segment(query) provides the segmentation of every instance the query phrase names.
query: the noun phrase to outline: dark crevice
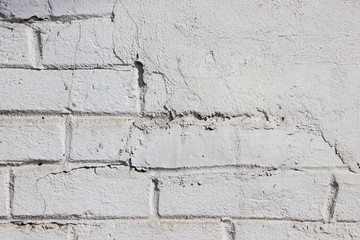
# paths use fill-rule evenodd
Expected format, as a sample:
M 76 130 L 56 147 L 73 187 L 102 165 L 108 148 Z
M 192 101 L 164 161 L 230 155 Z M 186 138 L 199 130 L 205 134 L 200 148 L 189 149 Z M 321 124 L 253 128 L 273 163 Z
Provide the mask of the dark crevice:
M 50 225 L 55 225 L 58 227 L 62 227 L 80 225 L 87 225 L 87 223 L 81 222 L 59 222 L 52 221 L 50 222 L 36 222 L 24 220 L 16 220 L 8 222 L 19 227 L 24 227 L 29 226 L 34 227 L 39 226 L 43 228 L 44 229 L 52 229 L 54 228 Z
M 160 191 L 159 184 L 160 184 L 158 179 L 154 178 L 153 177 L 152 181 L 154 185 L 154 194 L 153 198 L 154 210 L 155 217 L 160 217 L 159 210 L 159 201 Z
M 12 18 L 8 19 L 10 18 L 2 17 L 4 18 L 0 20 L 0 21 L 12 23 L 29 23 L 40 22 L 46 20 L 46 18 L 40 18 L 36 16 L 32 16 L 32 17 L 24 19 Z
M 56 16 L 47 16 L 43 18 L 41 18 L 37 16 L 33 16 L 29 18 L 24 19 L 22 18 L 15 18 L 14 16 L 10 17 L 6 17 L 6 16 L 2 14 L 2 16 L 0 13 L 0 22 L 16 23 L 25 24 L 29 24 L 39 22 L 51 22 L 66 23 L 70 23 L 73 21 L 78 21 L 92 19 L 97 19 L 106 17 L 110 17 L 110 21 L 114 21 L 115 16 L 113 11 L 112 13 L 103 15 L 76 15 Z
M 267 112 L 263 110 L 257 109 L 257 111 L 263 114 L 267 122 L 268 121 L 270 120 L 269 117 L 269 116 Z
M 335 155 L 337 155 L 339 157 L 343 164 L 346 164 L 344 159 L 340 152 L 338 151 L 338 147 L 336 143 L 334 149 L 335 147 Z
M 130 169 L 130 171 L 133 170 L 140 173 L 146 173 L 147 171 L 147 170 L 143 168 L 139 168 L 133 165 L 132 163 L 132 159 L 130 158 L 128 161 L 128 165 Z
M 111 23 L 112 22 L 114 22 L 115 18 L 115 10 L 117 2 L 117 0 L 115 0 L 113 6 L 110 16 Z
M 8 17 L 4 14 L 0 12 L 0 18 L 5 19 Z
M 145 115 L 144 111 L 145 109 L 145 100 L 146 88 L 146 84 L 144 81 L 144 77 L 143 79 L 144 73 L 144 69 L 143 64 L 139 61 L 135 61 L 135 63 L 134 64 L 138 71 L 138 85 L 140 90 L 139 99 L 140 97 L 141 109 L 141 115 Z
M 137 68 L 138 72 L 138 83 L 140 88 L 141 88 L 145 87 L 146 83 L 145 85 L 143 78 L 144 71 L 143 64 L 141 62 L 137 61 L 135 61 L 135 67 Z
M 224 113 L 219 112 L 215 112 L 211 114 L 207 115 L 194 111 L 183 112 L 181 113 L 176 113 L 176 111 L 172 109 L 170 109 L 166 106 L 164 106 L 164 108 L 168 113 L 170 121 L 174 120 L 177 118 L 191 116 L 198 120 L 203 121 L 207 121 L 215 118 L 219 118 L 225 120 L 229 120 L 233 118 L 237 118 L 242 117 L 249 118 L 253 117 L 251 114 L 245 113 L 238 114 L 232 115 Z
M 332 220 L 334 215 L 336 203 L 337 198 L 339 190 L 339 185 L 334 175 L 333 175 L 330 183 L 331 189 L 331 201 L 329 207 L 329 220 Z
M 334 175 L 332 175 L 331 180 L 329 185 L 329 189 L 325 203 L 323 211 L 323 219 L 325 223 L 329 223 L 333 220 L 335 209 L 337 199 L 339 190 L 339 185 Z
M 320 131 L 321 136 L 324 142 L 328 144 L 329 146 L 334 148 L 335 155 L 339 157 L 339 158 L 343 164 L 347 164 L 343 157 L 341 153 L 339 152 L 337 143 L 335 141 L 335 144 L 333 144 L 326 139 L 324 135 L 323 131 Z
M 35 32 L 38 43 L 39 51 L 40 59 L 42 62 L 43 54 L 42 40 L 41 37 L 41 31 L 37 30 Z

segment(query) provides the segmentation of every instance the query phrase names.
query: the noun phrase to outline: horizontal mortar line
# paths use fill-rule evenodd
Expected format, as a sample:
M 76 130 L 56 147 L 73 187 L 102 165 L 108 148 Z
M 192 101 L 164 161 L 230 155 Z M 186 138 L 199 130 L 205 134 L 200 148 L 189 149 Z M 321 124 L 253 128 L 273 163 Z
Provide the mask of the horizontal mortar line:
M 118 67 L 133 67 L 133 65 L 131 64 L 110 64 L 112 65 L 108 65 L 102 66 L 92 65 L 84 67 L 65 66 L 53 67 L 46 67 L 40 68 L 29 66 L 23 65 L 25 66 L 8 66 L 0 65 L 0 70 L 22 70 L 43 71 L 66 71 L 91 70 L 109 70 L 126 71 L 130 71 L 128 70 L 115 68 Z
M 135 116 L 137 119 L 141 119 L 150 121 L 163 120 L 168 122 L 172 122 L 176 123 L 175 120 L 181 120 L 182 118 L 181 116 L 177 117 L 172 120 L 169 120 L 169 115 L 165 114 L 157 116 L 144 116 L 141 112 L 137 113 L 121 112 L 99 112 L 79 111 L 68 109 L 67 107 L 64 111 L 58 110 L 4 110 L 0 110 L 0 116 L 28 116 L 66 116 L 70 115 L 79 116 L 106 116 L 123 117 L 127 117 L 133 119 Z M 199 122 L 207 123 L 207 120 L 199 120 Z M 238 117 L 232 117 L 232 119 L 236 119 Z M 181 122 L 181 124 L 186 124 L 186 122 Z M 246 123 L 243 125 L 245 126 L 248 124 Z M 258 129 L 252 128 L 250 128 L 256 130 Z M 237 125 L 239 124 L 234 124 Z
M 308 171 L 312 172 L 323 171 L 330 171 L 339 170 L 349 172 L 348 166 L 340 167 L 315 167 L 293 168 L 290 167 L 286 168 L 277 168 L 264 166 L 242 165 L 218 165 L 216 166 L 207 166 L 188 168 L 145 168 L 143 173 L 147 173 L 155 177 L 161 177 L 162 174 L 166 174 L 173 173 L 176 175 L 182 174 L 199 173 L 213 173 L 217 171 L 222 170 L 229 171 L 229 173 L 236 173 L 236 170 L 263 170 L 271 172 L 282 171 Z M 67 160 L 67 163 L 71 165 L 72 168 L 81 167 L 87 167 L 91 168 L 111 166 L 121 166 L 128 167 L 132 168 L 134 166 L 130 166 L 127 160 L 108 161 L 104 160 Z M 37 159 L 31 159 L 30 161 L 22 160 L 10 160 L 7 162 L 4 160 L 0 161 L 0 167 L 17 167 L 33 165 L 38 165 L 55 166 L 62 166 L 64 159 L 53 161 Z M 247 175 L 245 172 L 243 175 Z M 141 170 L 138 166 L 137 168 Z
M 193 171 L 202 170 L 210 169 L 208 170 L 231 169 L 250 169 L 248 170 L 257 169 L 271 171 L 283 170 L 287 171 L 289 170 L 293 171 L 322 170 L 328 171 L 335 170 L 348 170 L 348 166 L 346 165 L 342 166 L 330 167 L 321 166 L 317 167 L 310 167 L 312 166 L 306 167 L 284 167 L 268 166 L 264 166 L 249 164 L 233 164 L 229 165 L 221 165 L 205 166 L 189 167 L 167 168 L 159 168 L 161 167 L 153 168 L 149 167 L 143 168 L 146 171 L 151 172 L 151 171 L 156 172 L 177 172 L 180 170 L 189 171 L 189 172 Z M 142 169 L 142 167 L 140 166 L 133 166 L 141 169 Z
M 0 117 L 17 116 L 27 116 L 31 117 L 32 116 L 41 117 L 45 116 L 54 117 L 73 116 L 77 116 L 82 117 L 82 116 L 107 117 L 119 117 L 123 118 L 152 121 L 154 122 L 157 120 L 165 121 L 166 122 L 158 127 L 160 127 L 168 123 L 174 122 L 176 124 L 182 124 L 186 125 L 187 123 L 186 121 L 184 122 L 178 123 L 174 120 L 180 120 L 183 118 L 179 117 L 169 121 L 169 115 L 164 114 L 164 115 L 153 117 L 155 116 L 144 116 L 141 112 L 137 113 L 115 112 L 112 113 L 108 112 L 94 112 L 72 111 L 74 110 L 68 111 L 59 111 L 53 110 L 55 111 L 43 110 L 0 110 Z M 206 126 L 206 123 L 212 123 L 205 120 L 199 120 L 199 126 Z M 242 124 L 241 122 L 236 124 L 232 123 L 228 123 L 232 126 L 248 126 L 247 123 Z M 193 124 L 191 120 L 187 124 Z M 256 130 L 258 129 L 252 128 L 248 128 L 252 130 Z M 234 116 L 233 119 L 237 119 Z
M 199 219 L 195 220 L 187 219 L 189 220 L 177 219 L 165 219 L 143 218 L 134 218 L 132 219 L 96 219 L 98 220 L 90 219 L 73 219 L 69 220 L 65 219 L 66 220 L 56 219 L 45 219 L 41 220 L 35 219 L 28 219 L 16 220 L 12 219 L 2 220 L 0 218 L 0 224 L 3 224 L 15 222 L 24 222 L 25 224 L 28 222 L 30 223 L 41 224 L 57 223 L 61 224 L 78 224 L 101 223 L 114 223 L 114 224 L 118 223 L 122 224 L 135 223 L 144 223 L 142 224 L 151 223 L 167 223 L 172 224 L 176 223 L 187 224 L 207 224 L 222 223 L 221 219 L 203 219 L 205 220 Z
M 1 160 L 0 163 L 0 167 L 14 167 L 28 165 L 49 165 L 56 166 L 56 165 L 61 163 L 63 160 L 53 160 L 55 161 L 50 160 L 32 159 L 30 160 Z
M 360 221 L 342 221 L 330 222 L 330 223 L 322 221 L 323 220 L 315 221 L 302 220 L 298 220 L 280 219 L 267 219 L 251 218 L 253 219 L 245 218 L 229 218 L 237 223 L 238 222 L 267 222 L 286 223 L 293 223 L 312 224 L 319 224 L 332 225 L 336 225 L 353 224 L 359 224 L 360 226 Z
M 136 114 L 123 112 L 112 112 L 114 113 L 106 112 L 87 112 L 75 111 L 71 110 L 71 112 L 69 111 L 53 111 L 31 110 L 0 110 L 0 117 L 17 116 L 26 116 L 33 117 L 31 116 L 40 117 L 47 116 L 52 117 L 73 116 L 96 116 L 96 117 L 100 116 L 108 117 L 106 116 L 120 117 L 132 119 L 141 117 L 141 114 L 139 113 Z
M 10 216 L 0 216 L 0 222 L 5 221 L 11 221 L 12 219 L 12 217 Z
M 27 220 L 31 221 L 38 220 L 56 220 L 67 221 L 80 220 L 78 221 L 86 220 L 90 220 L 88 221 L 95 220 L 127 220 L 142 219 L 142 220 L 146 219 L 150 219 L 149 217 L 133 216 L 135 217 L 127 216 L 107 216 L 87 217 L 80 217 L 76 215 L 72 215 L 56 216 L 57 215 L 40 216 L 36 215 L 30 216 L 14 215 L 11 219 L 15 221 L 23 221 Z
M 350 223 L 356 223 L 360 224 L 360 219 L 359 221 L 353 220 L 337 220 L 335 221 L 331 221 L 330 224 L 335 223 L 345 224 Z
M 315 220 L 305 219 L 279 218 L 272 218 L 250 217 L 236 217 L 232 216 L 230 217 L 225 215 L 213 216 L 195 216 L 177 215 L 165 217 L 160 217 L 156 219 L 148 217 L 128 217 L 104 216 L 94 217 L 56 216 L 52 216 L 14 216 L 10 218 L 4 218 L 0 219 L 0 224 L 2 220 L 3 222 L 13 221 L 42 221 L 46 222 L 51 221 L 60 221 L 69 222 L 67 221 L 86 222 L 96 221 L 98 222 L 115 221 L 120 221 L 127 222 L 131 221 L 152 222 L 172 222 L 176 221 L 183 222 L 220 222 L 224 219 L 230 219 L 234 221 L 244 222 L 251 221 L 277 222 L 280 223 L 282 222 L 287 223 L 307 223 L 330 224 L 337 224 L 335 223 L 344 224 L 351 223 L 356 224 L 360 224 L 360 221 L 345 221 L 339 222 L 326 223 L 321 219 Z
M 64 158 L 65 159 L 57 160 L 52 160 L 32 159 L 28 161 L 29 160 L 0 160 L 0 167 L 18 167 L 32 165 L 55 166 L 53 167 L 59 166 L 63 166 L 64 161 L 66 160 L 66 163 L 69 164 L 73 165 L 75 167 L 91 167 L 112 166 L 125 166 L 129 167 L 128 161 L 125 160 L 109 161 L 94 160 L 94 161 L 90 160 L 86 161 L 77 161 L 71 160 Z
M 335 170 L 348 170 L 348 165 L 333 167 L 281 167 L 267 166 L 263 166 L 248 164 L 234 164 L 232 165 L 222 165 L 204 166 L 190 167 L 168 168 L 143 168 L 140 166 L 130 166 L 142 169 L 146 172 L 154 172 L 152 173 L 161 172 L 170 172 L 187 171 L 191 172 L 199 170 L 223 170 L 230 169 L 228 170 L 237 169 L 259 170 L 276 171 L 280 170 L 289 171 L 322 170 L 328 171 Z M 82 166 L 85 164 L 89 164 L 120 165 L 129 166 L 128 160 L 113 159 L 114 160 L 76 160 L 69 158 L 71 159 L 67 159 L 67 163 Z M 51 165 L 62 164 L 63 159 L 55 160 L 33 159 L 27 160 L 7 160 L 1 160 L 0 164 L 8 165 L 12 164 L 15 165 L 38 164 Z
M 303 219 L 305 220 L 293 218 L 295 219 L 289 218 L 276 218 L 262 217 L 264 218 L 258 217 L 251 217 L 231 216 L 221 215 L 215 216 L 197 215 L 199 216 L 193 215 L 175 215 L 171 216 L 160 216 L 159 219 L 164 219 L 171 220 L 175 219 L 180 220 L 194 220 L 201 219 L 205 220 L 218 219 L 229 219 L 237 221 L 240 220 L 249 221 L 247 220 L 262 221 L 279 221 L 296 222 L 301 223 L 305 222 L 312 223 L 323 223 L 325 222 L 321 219 L 314 220 L 308 219 Z
M 8 219 L 4 220 L 0 219 L 0 224 L 16 224 L 17 222 L 25 224 L 34 224 L 38 225 L 47 224 L 74 224 L 72 225 L 81 224 L 130 224 L 128 223 L 141 224 L 161 223 L 170 224 L 209 224 L 218 224 L 224 221 L 220 218 L 212 219 L 205 218 L 191 219 L 145 219 L 135 218 L 133 219 L 100 219 L 96 220 L 90 219 L 73 219 L 69 220 L 53 219 L 45 219 L 41 220 L 35 219 L 24 219 L 20 220 L 16 219 Z M 350 224 L 353 225 L 360 225 L 360 221 L 337 222 L 325 223 L 322 221 L 302 221 L 284 220 L 280 219 L 276 220 L 270 219 L 241 219 L 229 218 L 227 219 L 232 220 L 237 224 L 247 223 L 251 222 L 258 223 L 287 224 L 311 224 L 332 225 L 336 225 L 341 226 Z
M 70 65 L 58 66 L 46 66 L 40 69 L 40 70 L 59 71 L 80 71 L 99 70 L 113 70 L 124 71 L 128 71 L 130 70 L 123 69 L 120 68 L 122 67 L 134 67 L 134 65 L 130 64 L 111 64 L 99 66 L 97 65 L 93 65 L 89 64 L 91 65 L 81 66 L 74 66 Z M 121 69 L 117 68 L 117 67 L 121 67 L 119 68 Z
M 54 161 L 44 160 L 37 160 L 25 161 L 27 160 L 22 161 L 16 160 L 18 161 L 10 160 L 8 161 L 10 162 L 5 162 L 5 160 L 1 160 L 0 163 L 0 167 L 6 168 L 7 167 L 17 167 L 33 165 L 44 166 L 63 167 L 64 162 L 65 158 L 61 160 Z M 71 169 L 74 168 L 87 168 L 107 167 L 109 166 L 114 167 L 119 166 L 130 167 L 127 161 L 108 162 L 102 161 L 78 161 L 66 160 L 66 163 L 71 165 Z M 66 170 L 66 168 L 63 169 Z
M 68 164 L 72 164 L 81 166 L 82 165 L 87 164 L 92 165 L 90 164 L 95 164 L 112 165 L 120 165 L 129 166 L 128 161 L 129 160 L 118 160 L 120 159 L 114 160 L 76 160 L 69 158 L 70 159 L 66 159 Z
M 33 70 L 35 71 L 42 70 L 41 68 L 37 68 L 29 65 L 8 65 L 0 64 L 0 70 L 4 69 L 5 70 L 19 69 L 28 70 Z
M 80 117 L 97 117 L 103 118 L 114 117 L 123 119 L 134 120 L 143 120 L 155 122 L 156 120 L 160 120 L 165 121 L 165 123 L 185 124 L 186 126 L 187 122 L 177 122 L 174 120 L 180 120 L 181 117 L 176 118 L 173 120 L 169 120 L 169 116 L 165 115 L 156 117 L 150 116 L 143 116 L 141 112 L 136 113 L 122 112 L 93 112 L 70 110 L 72 109 L 62 111 L 50 110 L 0 110 L 0 118 L 19 117 L 52 117 L 52 118 L 69 116 Z M 232 124 L 230 123 L 231 126 L 247 126 L 247 123 L 243 124 L 242 123 Z M 198 126 L 206 126 L 206 120 L 202 121 L 204 122 L 199 122 Z M 246 130 L 251 130 L 255 131 L 259 129 L 255 128 L 243 129 Z M 154 126 L 160 128 L 166 124 L 157 125 Z M 194 121 L 189 120 L 188 124 L 194 124 Z M 164 168 L 151 168 L 154 170 L 159 170 Z M 182 169 L 180 168 L 171 168 L 174 169 Z M 297 168 L 303 168 L 302 166 Z M 310 166 L 305 168 L 311 168 Z M 317 166 L 313 168 L 318 168 Z
M 38 16 L 33 16 L 29 18 L 13 18 L 1 19 L 0 22 L 4 22 L 14 24 L 28 24 L 37 23 L 35 24 L 44 23 L 72 23 L 101 19 L 110 19 L 110 18 L 112 14 L 110 11 L 109 13 L 101 14 L 96 14 L 70 15 L 56 16 L 50 15 L 46 17 L 42 18 L 36 17 Z

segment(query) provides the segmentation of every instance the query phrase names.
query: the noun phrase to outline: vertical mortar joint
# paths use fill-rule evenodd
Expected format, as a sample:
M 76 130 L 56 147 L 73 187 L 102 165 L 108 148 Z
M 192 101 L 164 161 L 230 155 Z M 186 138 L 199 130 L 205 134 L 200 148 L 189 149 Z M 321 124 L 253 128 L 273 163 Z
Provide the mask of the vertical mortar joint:
M 329 189 L 325 202 L 323 209 L 323 220 L 325 223 L 329 223 L 333 220 L 335 209 L 337 198 L 339 190 L 339 185 L 336 179 L 335 175 L 332 175 L 329 185 Z
M 226 235 L 224 239 L 233 240 L 235 240 L 235 234 L 236 230 L 235 229 L 235 225 L 233 221 L 229 218 L 223 218 L 222 217 L 221 222 L 225 224 L 224 225 L 225 233 Z
M 154 185 L 153 197 L 152 201 L 153 207 L 152 213 L 153 217 L 158 218 L 160 217 L 159 210 L 159 195 L 160 191 L 159 186 L 159 180 L 155 178 L 153 178 L 151 179 Z
M 144 69 L 143 64 L 139 61 L 135 61 L 135 63 L 134 64 L 138 71 L 138 86 L 140 90 L 140 96 L 139 96 L 141 104 L 141 115 L 144 115 L 145 99 L 146 88 L 146 84 L 144 81 L 143 74 L 144 76 Z

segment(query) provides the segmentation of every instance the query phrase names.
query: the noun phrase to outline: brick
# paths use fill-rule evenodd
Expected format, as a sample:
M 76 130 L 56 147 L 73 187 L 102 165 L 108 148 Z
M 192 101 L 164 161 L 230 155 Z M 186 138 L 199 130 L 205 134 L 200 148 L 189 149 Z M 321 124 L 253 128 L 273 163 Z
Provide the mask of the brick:
M 0 18 L 7 19 L 27 19 L 35 16 L 39 18 L 62 17 L 71 17 L 92 16 L 97 16 L 110 15 L 114 6 L 114 0 L 103 0 L 100 5 L 99 2 L 94 0 L 90 1 L 84 0 L 79 0 L 75 1 L 69 0 L 62 1 L 60 2 L 56 0 L 31 0 L 27 1 L 15 0 L 2 0 L 0 3 Z
M 78 1 L 66 0 L 60 1 L 54 0 L 50 0 L 49 3 L 51 7 L 51 15 L 59 17 L 62 16 L 77 16 L 86 15 L 95 16 L 110 15 L 116 1 L 112 0 L 102 0 L 100 5 L 98 0 L 76 0 Z
M 101 21 L 87 21 L 79 23 L 65 24 L 49 24 L 42 28 L 43 35 L 41 35 L 42 43 L 42 58 L 44 66 L 49 67 L 69 67 L 73 68 L 105 66 L 115 64 L 122 64 L 122 62 L 116 55 L 114 50 L 113 33 L 113 28 L 110 20 L 103 20 Z
M 249 174 L 247 175 L 224 173 L 219 172 L 215 173 L 185 175 L 174 177 L 165 177 L 160 179 L 159 214 L 164 217 L 172 217 L 176 216 L 189 217 L 217 217 L 224 216 L 248 218 L 294 219 L 301 220 L 321 220 L 323 217 L 321 211 L 322 205 L 327 193 L 330 177 L 325 174 L 311 174 L 304 172 L 285 172 L 275 171 Z
M 13 69 L 11 70 L 0 70 L 0 110 L 7 111 L 48 111 L 67 112 L 66 108 L 69 104 L 69 95 L 71 75 L 71 71 L 45 71 L 19 70 Z
M 0 235 L 2 239 L 11 240 L 45 240 L 50 239 L 57 240 L 72 239 L 71 229 L 67 226 L 59 226 L 55 224 L 27 224 L 23 225 L 20 222 L 19 225 L 13 224 L 0 224 Z
M 10 162 L 11 161 L 29 161 L 34 160 L 53 161 L 57 161 L 62 159 L 65 153 L 64 140 L 65 142 L 65 133 L 64 120 L 61 118 L 56 118 L 46 117 L 43 119 L 40 117 L 19 117 L 15 118 L 9 117 L 9 118 L 0 118 L 0 161 Z
M 266 130 L 260 129 L 248 130 L 244 130 L 236 126 L 217 126 L 215 130 L 210 131 L 203 126 L 188 126 L 172 125 L 167 129 L 155 128 L 151 128 L 146 131 L 137 131 L 133 133 L 132 138 L 141 139 L 141 143 L 134 146 L 134 156 L 131 161 L 135 166 L 144 167 L 167 168 L 231 165 L 249 164 L 263 166 L 280 166 L 315 167 L 324 166 L 331 167 L 343 165 L 341 161 L 334 153 L 334 149 L 327 144 L 320 135 L 313 134 L 290 129 Z
M 84 112 L 94 112 L 118 114 L 137 114 L 140 108 L 139 97 L 139 93 L 137 79 L 138 77 L 136 68 L 132 68 L 126 67 L 125 70 L 83 70 L 75 71 L 73 79 L 70 108 L 75 111 Z
M 26 19 L 35 16 L 42 18 L 46 17 L 48 14 L 50 9 L 49 8 L 48 1 L 46 0 L 30 0 L 26 1 L 18 0 L 4 0 L 0 1 L 0 18 L 9 19 L 15 18 L 16 19 Z
M 359 209 L 360 203 L 360 180 L 358 175 L 350 173 L 348 174 L 337 174 L 335 175 L 339 188 L 337 195 L 335 199 L 335 206 L 334 219 L 338 221 L 360 221 L 360 207 Z
M 271 240 L 304 239 L 335 240 L 338 239 L 356 239 L 360 238 L 360 226 L 357 224 L 333 224 L 311 223 L 285 222 L 274 222 L 266 221 L 268 222 L 254 221 L 243 221 L 236 224 L 235 240 L 246 239 L 267 239 Z
M 333 79 L 344 78 L 347 83 L 341 89 L 346 89 L 357 86 L 352 81 L 351 77 L 359 72 L 355 65 L 343 65 L 340 72 L 334 64 L 315 63 L 285 64 L 280 70 L 275 66 L 262 63 L 242 66 L 231 65 L 227 62 L 219 63 L 207 63 L 209 56 L 202 53 L 202 58 L 198 57 L 201 62 L 194 64 L 193 53 L 188 58 L 183 60 L 184 64 L 183 69 L 180 69 L 186 80 L 186 84 L 178 79 L 182 78 L 181 73 L 172 69 L 177 69 L 177 65 L 167 69 L 166 76 L 170 78 L 171 90 L 164 83 L 160 83 L 161 78 L 150 76 L 145 78 L 149 79 L 147 87 L 149 92 L 160 91 L 164 93 L 161 97 L 154 95 L 150 95 L 146 98 L 149 103 L 146 109 L 149 113 L 166 112 L 165 108 L 170 109 L 179 114 L 191 112 L 195 112 L 208 117 L 218 112 L 228 115 L 239 115 L 245 113 L 253 116 L 256 112 L 256 108 L 265 109 L 271 113 L 270 117 L 284 116 L 287 122 L 293 120 L 302 121 L 301 117 L 304 111 L 310 111 L 315 117 L 324 112 L 331 111 L 337 107 L 336 103 L 326 104 L 323 99 L 327 99 L 330 94 L 341 98 L 349 97 L 341 92 L 337 92 L 339 87 Z M 232 72 L 227 78 L 222 78 L 221 74 Z M 207 84 L 203 84 L 203 79 L 207 79 Z M 347 72 L 346 77 L 341 71 Z M 346 105 L 350 103 L 343 100 Z
M 34 46 L 32 29 L 23 25 L 15 24 L 0 23 L 0 29 L 1 33 L 0 38 L 0 65 L 5 66 L 16 66 L 29 67 L 35 65 L 35 48 Z
M 207 240 L 216 239 L 222 239 L 221 233 L 221 229 L 218 224 L 207 222 L 158 222 L 154 221 L 149 223 L 145 222 L 132 223 L 106 224 L 98 224 L 91 226 L 83 226 L 79 225 L 74 229 L 79 240 L 116 239 L 128 239 L 137 240 L 148 239 L 159 240 L 172 239 L 176 240 L 191 239 Z
M 127 168 L 85 168 L 75 169 L 64 172 L 60 168 L 43 167 L 25 167 L 14 170 L 14 194 L 12 206 L 12 213 L 16 216 L 76 216 L 81 218 L 92 217 L 144 217 L 149 216 L 149 193 L 151 181 L 146 174 L 131 171 Z
M 133 120 L 118 118 L 74 118 L 72 121 L 72 132 L 70 154 L 71 160 L 90 160 L 113 161 L 124 161 L 128 160 L 129 156 L 127 152 L 127 143 L 130 132 L 130 127 L 132 126 Z
M 170 85 L 164 75 L 154 73 L 149 75 L 147 74 L 144 75 L 144 80 L 147 85 L 147 88 L 145 96 L 145 100 L 144 111 L 149 114 L 155 113 L 164 112 L 164 107 L 166 102 L 169 98 L 166 93 L 171 92 L 169 87 Z
M 137 69 L 129 67 L 125 67 L 121 70 L 86 70 L 68 71 L 46 70 L 39 71 L 25 70 L 0 70 L 0 101 L 0 110 L 11 111 L 47 111 L 68 112 L 68 108 L 74 111 L 85 112 L 95 112 L 119 114 L 137 114 L 140 108 L 137 78 Z M 41 92 L 41 94 L 34 94 L 34 92 Z M 68 93 L 71 89 L 71 95 Z M 69 104 L 69 95 L 71 101 Z

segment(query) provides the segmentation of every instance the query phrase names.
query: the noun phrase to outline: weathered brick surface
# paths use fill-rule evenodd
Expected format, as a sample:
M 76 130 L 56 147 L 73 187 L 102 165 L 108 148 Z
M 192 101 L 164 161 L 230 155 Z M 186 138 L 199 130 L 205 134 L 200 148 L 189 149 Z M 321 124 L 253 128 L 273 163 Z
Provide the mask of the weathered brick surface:
M 0 110 L 9 111 L 45 111 L 68 112 L 70 110 L 82 112 L 93 112 L 119 114 L 137 114 L 139 110 L 139 93 L 137 79 L 137 69 L 125 66 L 123 70 L 87 70 L 72 72 L 73 71 L 44 70 L 40 71 L 28 70 L 0 70 L 0 101 Z M 99 82 L 98 79 L 104 79 Z
M 27 67 L 35 65 L 35 60 L 37 52 L 35 52 L 35 48 L 33 40 L 34 36 L 31 28 L 23 25 L 2 23 L 0 21 L 0 32 L 1 30 L 0 39 L 0 44 L 1 48 L 0 53 L 0 66 L 20 66 Z
M 62 17 L 76 17 L 85 15 L 95 16 L 110 15 L 114 6 L 116 1 L 112 0 L 103 0 L 100 5 L 98 1 L 92 0 L 91 1 L 85 0 L 79 0 L 75 1 L 67 0 L 63 1 L 53 0 L 32 0 L 28 1 L 16 0 L 2 0 L 0 3 L 0 18 L 7 19 L 25 19 L 30 18 L 35 16 L 39 18 Z
M 112 22 L 110 20 L 91 21 L 93 20 L 78 23 L 52 24 L 47 25 L 43 27 L 41 36 L 42 42 L 42 58 L 44 66 L 60 68 L 65 67 L 77 68 L 86 67 L 94 67 L 115 64 L 122 64 L 121 59 L 116 55 L 114 50 L 113 27 Z
M 315 1 L 245 1 L 87 0 L 0 0 L 0 239 L 227 239 L 359 239 L 359 161 L 360 157 L 359 64 L 360 5 L 358 1 L 319 0 Z
M 360 205 L 359 201 L 360 197 L 360 190 L 359 188 L 360 184 L 360 180 L 358 174 L 336 174 L 336 180 L 339 186 L 339 189 L 335 199 L 336 203 L 335 213 L 334 214 L 334 218 L 338 221 L 359 221 L 360 217 L 360 211 L 359 207 Z
M 208 166 L 231 165 L 244 165 L 303 167 L 338 166 L 343 165 L 340 159 L 334 153 L 334 148 L 329 146 L 319 135 L 311 134 L 293 129 L 265 130 L 251 129 L 253 130 L 243 130 L 236 126 L 219 126 L 214 129 L 210 129 L 204 126 L 192 126 L 182 127 L 179 125 L 173 125 L 167 129 L 157 128 L 146 131 L 137 131 L 131 137 L 141 139 L 141 143 L 138 144 L 134 151 L 133 164 L 137 166 L 145 167 L 168 168 Z
M 82 118 L 73 118 L 72 125 L 72 134 L 71 139 L 70 160 L 89 160 L 112 161 L 127 161 L 129 157 L 128 146 L 128 139 L 130 135 L 130 129 L 134 120 L 119 118 Z
M 63 159 L 65 152 L 65 126 L 64 119 L 60 118 L 38 117 L 28 117 L 16 118 L 9 117 L 0 119 L 0 161 L 4 162 L 15 161 L 30 161 L 34 160 L 53 161 L 57 161 Z
M 96 0 L 79 0 L 75 1 L 69 0 L 61 1 L 53 0 L 49 0 L 49 4 L 51 8 L 51 12 L 50 12 L 52 16 L 80 16 L 84 15 L 95 16 L 100 16 L 104 15 L 109 17 L 112 12 L 113 8 L 117 1 L 111 0 L 104 0 L 100 3 Z
M 6 70 L 0 70 L 0 110 L 7 111 L 46 111 L 67 112 L 66 108 L 69 106 L 69 93 L 71 85 L 71 71 L 45 71 L 23 70 L 14 70 L 10 71 Z
M 51 169 L 38 167 L 30 168 L 14 170 L 14 194 L 12 208 L 12 213 L 16 216 L 61 216 L 96 217 L 98 218 L 103 216 L 112 217 L 145 217 L 149 215 L 149 199 L 150 181 L 146 175 L 134 172 L 129 172 L 128 168 L 90 168 L 74 169 L 67 172 L 63 172 L 58 169 Z
M 113 113 L 111 114 L 137 114 L 140 108 L 138 84 L 137 80 L 138 76 L 136 68 L 126 67 L 122 70 L 103 70 L 91 71 L 87 70 L 81 71 L 77 71 L 74 73 L 71 94 L 70 99 L 71 97 L 70 107 L 73 111 L 86 112 Z
M 258 175 L 254 174 L 253 176 L 237 174 L 218 173 L 212 174 L 200 174 L 165 178 L 160 180 L 159 214 L 164 217 L 181 216 L 189 216 L 193 217 L 208 216 L 215 217 L 226 216 L 248 218 L 286 219 L 309 220 L 318 221 L 323 218 L 321 211 L 323 203 L 327 193 L 330 177 L 318 174 L 309 174 L 305 172 L 298 172 L 284 173 L 280 172 L 264 172 Z
M 17 19 L 22 18 L 26 19 L 32 17 L 32 16 L 36 16 L 40 18 L 45 17 L 48 13 L 50 9 L 49 8 L 48 1 L 42 0 L 32 0 L 28 1 L 16 0 L 2 0 L 0 3 L 0 17 L 6 19 L 13 18 Z

